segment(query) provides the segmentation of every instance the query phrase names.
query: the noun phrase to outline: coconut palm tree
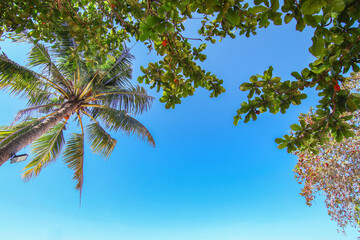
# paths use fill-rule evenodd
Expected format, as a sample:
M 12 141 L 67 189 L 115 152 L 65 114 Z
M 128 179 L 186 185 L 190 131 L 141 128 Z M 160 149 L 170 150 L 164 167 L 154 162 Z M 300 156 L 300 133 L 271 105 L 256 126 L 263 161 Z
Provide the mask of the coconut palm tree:
M 0 127 L 0 166 L 20 150 L 30 144 L 32 159 L 24 169 L 23 177 L 26 181 L 38 175 L 44 167 L 58 158 L 62 153 L 65 164 L 74 171 L 74 178 L 77 183 L 76 187 L 81 193 L 83 182 L 84 144 L 85 138 L 89 143 L 91 150 L 105 158 L 109 157 L 117 142 L 107 131 L 122 131 L 126 134 L 134 134 L 147 141 L 150 145 L 155 146 L 155 142 L 149 131 L 131 115 L 141 114 L 149 108 L 153 100 L 142 87 L 132 85 L 129 81 L 131 74 L 131 55 L 127 49 L 118 57 L 110 54 L 106 61 L 87 58 L 80 53 L 68 54 L 78 47 L 65 33 L 61 40 L 51 52 L 49 47 L 39 43 L 35 43 L 30 51 L 28 67 L 22 66 L 9 59 L 3 52 L 0 56 L 0 88 L 8 91 L 14 95 L 18 95 L 27 99 L 29 107 L 20 111 L 17 115 L 12 126 Z M 78 123 L 80 133 L 72 133 L 66 144 L 64 131 L 71 118 Z M 39 71 L 31 70 L 31 68 L 39 69 Z

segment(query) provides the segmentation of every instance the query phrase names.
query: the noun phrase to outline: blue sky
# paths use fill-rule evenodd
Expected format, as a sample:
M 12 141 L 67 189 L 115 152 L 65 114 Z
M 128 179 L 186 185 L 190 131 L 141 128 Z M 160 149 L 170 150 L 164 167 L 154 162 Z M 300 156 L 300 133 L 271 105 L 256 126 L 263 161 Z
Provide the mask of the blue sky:
M 209 45 L 206 51 L 208 59 L 201 65 L 224 80 L 226 92 L 217 98 L 210 99 L 207 91 L 198 88 L 194 96 L 186 98 L 174 109 L 166 110 L 158 100 L 161 94 L 153 91 L 148 92 L 157 98 L 149 112 L 137 118 L 153 133 L 156 143 L 155 150 L 134 137 L 127 137 L 117 134 L 118 144 L 111 157 L 105 161 L 87 151 L 84 169 L 84 184 L 81 209 L 79 206 L 79 195 L 72 180 L 72 172 L 63 165 L 61 159 L 46 168 L 39 177 L 25 184 L 21 179 L 21 171 L 26 163 L 12 164 L 7 163 L 0 167 L 0 187 L 2 191 L 0 202 L 0 239 L 23 240 L 96 240 L 100 239 L 113 240 L 117 239 L 132 240 L 265 240 L 316 240 L 355 239 L 358 235 L 355 230 L 347 229 L 347 236 L 337 233 L 336 223 L 331 221 L 321 198 L 317 198 L 313 206 L 309 208 L 299 193 L 301 186 L 295 182 L 292 170 L 297 160 L 285 151 L 277 149 L 274 139 L 287 133 L 290 124 L 296 122 L 299 112 L 307 112 L 310 106 L 317 102 L 313 92 L 308 92 L 311 97 L 300 106 L 293 107 L 284 115 L 262 114 L 256 122 L 241 123 L 236 127 L 232 124 L 235 111 L 246 97 L 238 88 L 241 83 L 248 80 L 251 75 L 261 73 L 272 64 L 275 75 L 289 79 L 291 71 L 300 70 L 313 59 L 307 50 L 311 44 L 311 32 L 295 33 L 293 25 L 258 30 L 258 35 L 248 38 L 226 39 L 215 45 Z M 12 98 L 1 92 L 0 125 L 10 124 L 16 112 L 25 106 L 25 101 Z M 0 41 L 0 48 L 13 60 L 25 65 L 27 46 Z M 157 59 L 153 54 L 147 55 L 148 50 L 139 43 L 131 51 L 135 55 L 133 80 L 140 74 L 139 67 Z M 190 30 L 187 37 L 196 36 Z

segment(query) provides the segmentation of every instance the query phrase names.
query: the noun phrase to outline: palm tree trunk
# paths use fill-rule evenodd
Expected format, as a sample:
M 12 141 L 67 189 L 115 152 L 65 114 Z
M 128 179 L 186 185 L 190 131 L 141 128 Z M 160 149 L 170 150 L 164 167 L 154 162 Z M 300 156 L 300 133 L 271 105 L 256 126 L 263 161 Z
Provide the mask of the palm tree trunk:
M 31 143 L 36 140 L 62 120 L 65 117 L 69 115 L 81 104 L 77 101 L 71 101 L 65 103 L 58 112 L 44 120 L 44 121 L 34 127 L 28 131 L 16 137 L 12 140 L 0 148 L 0 166 L 8 160 L 11 156 L 19 151 L 24 148 Z

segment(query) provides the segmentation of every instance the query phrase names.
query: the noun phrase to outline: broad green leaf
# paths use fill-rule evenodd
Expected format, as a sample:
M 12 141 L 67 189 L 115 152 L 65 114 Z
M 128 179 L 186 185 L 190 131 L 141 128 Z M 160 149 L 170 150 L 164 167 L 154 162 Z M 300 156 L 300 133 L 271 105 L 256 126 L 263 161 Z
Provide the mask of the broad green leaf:
M 149 39 L 149 38 L 151 35 L 151 30 L 144 30 L 146 31 L 142 31 L 139 36 L 139 40 L 142 42 L 143 42 L 148 39 Z
M 324 0 L 303 0 L 302 2 L 301 9 L 304 15 L 311 15 L 320 12 L 321 8 L 325 6 L 326 5 L 326 1 Z
M 330 6 L 333 7 L 333 11 L 338 12 L 340 12 L 344 10 L 346 3 L 346 1 L 342 0 L 331 0 L 330 2 Z
M 249 8 L 250 13 L 252 14 L 256 14 L 258 13 L 267 11 L 268 9 L 267 7 L 260 5 L 256 6 L 255 6 L 251 8 Z
M 289 127 L 294 131 L 300 131 L 301 129 L 301 127 L 297 124 L 293 124 Z
M 309 49 L 310 53 L 315 56 L 318 57 L 323 55 L 324 53 L 325 48 L 324 47 L 324 40 L 321 36 L 321 38 L 319 38 L 315 36 L 312 38 L 313 44 Z
M 289 14 L 286 14 L 284 18 L 284 21 L 287 25 L 290 21 L 291 23 L 291 21 L 293 18 L 293 14 L 287 13 Z
M 242 91 L 246 91 L 252 88 L 252 85 L 249 83 L 243 83 L 242 85 L 241 83 L 240 90 Z

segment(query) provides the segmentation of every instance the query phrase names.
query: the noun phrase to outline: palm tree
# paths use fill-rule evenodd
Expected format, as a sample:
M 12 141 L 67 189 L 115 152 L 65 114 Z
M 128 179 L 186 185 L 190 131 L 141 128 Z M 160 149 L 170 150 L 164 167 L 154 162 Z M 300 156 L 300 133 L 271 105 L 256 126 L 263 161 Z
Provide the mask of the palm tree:
M 143 87 L 132 85 L 129 81 L 131 74 L 131 55 L 127 49 L 118 57 L 109 53 L 109 58 L 103 62 L 97 58 L 92 59 L 86 58 L 80 53 L 68 55 L 76 48 L 75 43 L 65 33 L 61 41 L 55 46 L 55 50 L 50 51 L 48 46 L 38 43 L 34 43 L 29 55 L 29 63 L 27 67 L 18 64 L 8 58 L 3 52 L 0 56 L 0 88 L 7 90 L 14 95 L 19 95 L 27 99 L 29 107 L 20 111 L 17 115 L 12 126 L 0 127 L 0 166 L 20 150 L 30 144 L 33 157 L 24 169 L 23 177 L 25 181 L 37 176 L 43 168 L 63 154 L 63 160 L 68 167 L 74 170 L 74 178 L 77 182 L 76 188 L 81 192 L 83 183 L 84 144 L 85 137 L 90 145 L 91 150 L 105 158 L 109 157 L 117 143 L 106 130 L 115 131 L 121 130 L 127 134 L 134 134 L 147 141 L 150 145 L 155 146 L 155 142 L 149 131 L 131 115 L 141 114 L 151 106 L 153 98 L 147 95 Z M 71 117 L 78 123 L 81 133 L 72 133 L 66 144 L 64 132 Z M 29 68 L 40 69 L 39 73 Z M 57 60 L 51 60 L 55 54 Z M 89 119 L 84 123 L 84 117 Z M 62 151 L 64 144 L 66 148 Z

